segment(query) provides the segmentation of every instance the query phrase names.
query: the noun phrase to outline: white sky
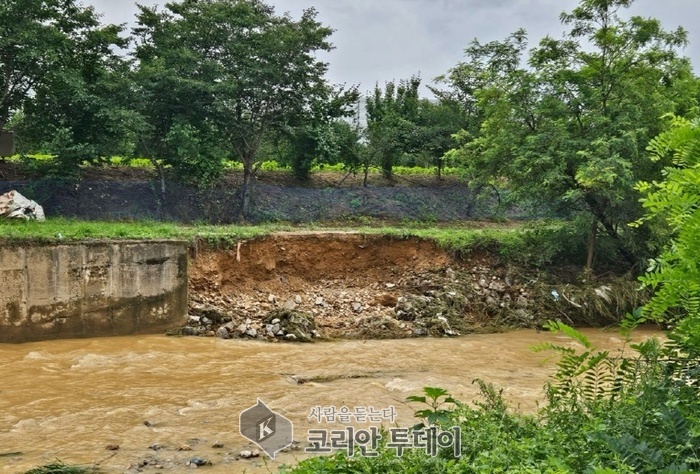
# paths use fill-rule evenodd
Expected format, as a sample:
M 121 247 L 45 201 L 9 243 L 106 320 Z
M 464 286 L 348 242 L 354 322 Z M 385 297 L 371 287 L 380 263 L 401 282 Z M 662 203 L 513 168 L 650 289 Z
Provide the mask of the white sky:
M 559 21 L 559 14 L 564 10 L 569 11 L 578 4 L 578 0 L 267 0 L 279 13 L 288 12 L 296 18 L 303 9 L 313 6 L 319 11 L 319 21 L 336 30 L 332 38 L 335 49 L 322 58 L 330 63 L 328 78 L 332 83 L 360 84 L 360 92 L 370 91 L 376 83 L 405 78 L 420 73 L 424 83 L 431 83 L 434 77 L 445 73 L 463 59 L 463 51 L 472 39 L 477 38 L 482 42 L 502 39 L 521 26 L 528 31 L 531 46 L 535 45 L 546 33 L 558 39 L 566 29 Z M 692 61 L 697 71 L 700 64 L 700 0 L 637 0 L 630 10 L 631 14 L 658 18 L 667 31 L 682 26 L 689 31 L 690 45 L 684 52 Z M 104 15 L 103 22 L 133 24 L 136 5 L 132 0 L 82 0 Z M 166 1 L 140 0 L 141 4 L 162 6 Z

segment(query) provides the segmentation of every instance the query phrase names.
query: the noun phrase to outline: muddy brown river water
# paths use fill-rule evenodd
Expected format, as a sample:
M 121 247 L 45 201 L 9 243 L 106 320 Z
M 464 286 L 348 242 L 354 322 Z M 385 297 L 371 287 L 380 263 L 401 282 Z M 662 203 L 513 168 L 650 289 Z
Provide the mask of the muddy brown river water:
M 442 386 L 463 401 L 473 400 L 477 392 L 471 381 L 477 377 L 503 388 L 507 400 L 525 410 L 534 410 L 542 395 L 542 386 L 553 367 L 551 362 L 542 364 L 547 355 L 530 351 L 532 345 L 545 341 L 572 344 L 567 338 L 526 329 L 502 334 L 472 335 L 454 339 L 422 339 L 325 342 L 310 345 L 153 336 L 54 341 L 17 345 L 0 345 L 0 473 L 16 473 L 57 460 L 73 464 L 98 465 L 106 473 L 135 472 L 135 466 L 145 460 L 161 464 L 165 472 L 186 472 L 186 462 L 195 455 L 212 461 L 213 465 L 201 469 L 214 473 L 275 471 L 280 463 L 293 463 L 304 458 L 303 448 L 307 443 L 308 428 L 338 428 L 337 424 L 320 423 L 308 417 L 314 407 L 396 407 L 396 425 L 411 426 L 415 407 L 403 401 L 426 386 Z M 255 404 L 258 397 L 294 423 L 294 438 L 302 444 L 302 450 L 279 454 L 274 462 L 266 459 L 237 460 L 238 453 L 249 445 L 239 433 L 239 412 Z M 583 330 L 596 347 L 615 350 L 625 344 L 615 331 Z M 637 329 L 634 339 L 662 335 L 658 330 Z M 191 447 L 193 451 L 177 451 L 183 444 Z M 121 447 L 114 452 L 105 448 L 111 444 Z M 143 472 L 161 472 L 148 465 Z M 215 442 L 223 443 L 224 448 L 212 448 Z M 158 444 L 162 448 L 156 451 L 148 447 Z

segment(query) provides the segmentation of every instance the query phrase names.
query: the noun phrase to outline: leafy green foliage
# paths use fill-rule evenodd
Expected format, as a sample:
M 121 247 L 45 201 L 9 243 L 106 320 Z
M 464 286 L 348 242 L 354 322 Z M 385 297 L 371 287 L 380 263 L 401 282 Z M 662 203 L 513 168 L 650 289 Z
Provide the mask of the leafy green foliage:
M 450 396 L 446 390 L 438 387 L 424 387 L 422 396 L 409 396 L 406 401 L 422 403 L 428 406 L 428 407 L 415 412 L 414 416 L 424 421 L 414 426 L 414 429 L 421 429 L 427 426 L 447 424 L 452 417 L 451 409 L 444 405 L 456 405 L 459 403 Z
M 139 39 L 136 53 L 141 71 L 150 82 L 159 106 L 150 116 L 161 120 L 150 120 L 161 140 L 167 135 L 167 127 L 173 123 L 168 117 L 186 116 L 186 123 L 200 132 L 211 143 L 225 143 L 225 159 L 239 160 L 243 163 L 244 179 L 242 195 L 241 219 L 249 214 L 252 178 L 260 163 L 258 152 L 267 132 L 284 128 L 290 120 L 301 115 L 317 101 L 323 102 L 332 90 L 325 82 L 326 63 L 317 60 L 315 53 L 332 49 L 328 39 L 333 30 L 320 24 L 313 9 L 306 10 L 296 22 L 288 15 L 276 15 L 273 8 L 259 0 L 205 0 L 167 3 L 165 12 L 158 12 L 155 8 L 141 7 L 136 32 Z
M 4 91 L 0 105 L 0 129 L 4 128 L 9 117 L 14 113 L 12 124 L 17 133 L 20 152 L 47 151 L 58 156 L 60 172 L 73 171 L 85 160 L 93 161 L 115 154 L 129 154 L 133 148 L 140 117 L 130 108 L 133 88 L 129 78 L 129 65 L 112 50 L 127 47 L 128 41 L 120 36 L 123 27 L 114 25 L 102 25 L 97 14 L 92 7 L 85 7 L 72 0 L 58 2 L 37 0 L 21 1 L 9 0 L 0 5 L 0 27 L 3 32 L 0 38 L 0 90 Z
M 654 298 L 645 306 L 645 316 L 658 321 L 674 321 L 679 317 L 690 318 L 679 327 L 684 334 L 678 336 L 687 343 L 687 349 L 696 353 L 700 352 L 699 340 L 691 334 L 700 319 L 700 268 L 697 263 L 700 252 L 700 241 L 697 237 L 700 231 L 700 120 L 689 121 L 678 117 L 671 117 L 671 128 L 652 140 L 648 148 L 654 161 L 669 163 L 664 169 L 664 181 L 640 182 L 636 188 L 645 195 L 641 201 L 647 212 L 646 216 L 634 225 L 646 221 L 661 222 L 668 231 L 668 242 L 665 249 L 658 258 L 651 260 L 648 270 L 640 281 L 655 290 Z
M 419 98 L 420 77 L 414 76 L 409 79 L 397 82 L 387 82 L 383 91 L 377 84 L 372 95 L 366 98 L 367 121 L 368 154 L 373 157 L 372 163 L 380 166 L 386 178 L 391 178 L 395 166 L 402 164 L 410 165 L 435 166 L 439 178 L 446 163 L 443 155 L 454 145 L 453 134 L 464 126 L 464 114 L 459 104 L 449 98 L 438 95 L 439 102 Z
M 642 228 L 632 231 L 625 224 L 640 217 L 641 211 L 633 186 L 639 179 L 651 180 L 660 178 L 661 165 L 645 159 L 645 146 L 665 125 L 660 118 L 664 113 L 694 110 L 697 104 L 697 84 L 687 60 L 679 57 L 677 49 L 686 43 L 687 33 L 681 29 L 671 32 L 664 31 L 657 20 L 638 17 L 624 19 L 617 11 L 632 5 L 630 0 L 582 0 L 574 12 L 561 14 L 562 22 L 570 28 L 568 35 L 560 41 L 547 36 L 528 54 L 528 67 L 520 67 L 527 48 L 525 31 L 518 31 L 504 41 L 482 44 L 475 41 L 467 50 L 468 61 L 457 66 L 447 79 L 467 108 L 480 118 L 479 130 L 467 129 L 457 135 L 462 145 L 448 153 L 449 159 L 462 164 L 472 181 L 489 183 L 496 179 L 506 179 L 518 199 L 533 199 L 566 213 L 586 217 L 578 221 L 590 232 L 588 262 L 592 262 L 597 233 L 603 233 L 615 241 L 621 259 L 632 265 L 648 251 L 649 232 Z
M 392 174 L 392 169 L 402 153 L 406 152 L 409 146 L 409 137 L 418 114 L 419 104 L 419 95 L 418 91 L 421 81 L 420 77 L 414 76 L 409 79 L 399 81 L 398 85 L 394 82 L 387 82 L 384 91 L 376 84 L 373 94 L 366 98 L 367 124 L 367 132 L 369 139 L 369 146 L 379 155 L 381 167 L 386 178 L 390 178 Z

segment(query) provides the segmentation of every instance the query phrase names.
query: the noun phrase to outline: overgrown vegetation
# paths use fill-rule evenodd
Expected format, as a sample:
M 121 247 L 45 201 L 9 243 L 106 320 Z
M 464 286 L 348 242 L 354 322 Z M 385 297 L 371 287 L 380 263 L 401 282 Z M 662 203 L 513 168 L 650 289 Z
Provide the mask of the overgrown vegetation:
M 73 465 L 68 465 L 61 462 L 57 462 L 34 468 L 26 472 L 25 474 L 96 474 L 99 472 L 97 469 Z

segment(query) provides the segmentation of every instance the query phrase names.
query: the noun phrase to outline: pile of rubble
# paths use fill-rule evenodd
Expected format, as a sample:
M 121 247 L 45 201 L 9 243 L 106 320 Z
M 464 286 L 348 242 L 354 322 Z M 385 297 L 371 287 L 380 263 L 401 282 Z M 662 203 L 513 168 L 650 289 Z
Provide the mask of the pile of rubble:
M 214 289 L 207 291 L 191 291 L 190 316 L 188 326 L 181 329 L 180 334 L 225 338 L 243 338 L 308 342 L 320 339 L 395 338 L 430 336 L 455 336 L 470 332 L 491 330 L 498 325 L 534 326 L 541 323 L 529 309 L 531 293 L 526 284 L 511 276 L 501 276 L 489 266 L 478 265 L 468 269 L 455 270 L 451 268 L 433 271 L 405 273 L 391 282 L 373 282 L 366 285 L 350 284 L 343 280 L 319 280 L 304 290 L 296 293 L 266 294 L 259 290 L 238 294 L 222 294 Z

